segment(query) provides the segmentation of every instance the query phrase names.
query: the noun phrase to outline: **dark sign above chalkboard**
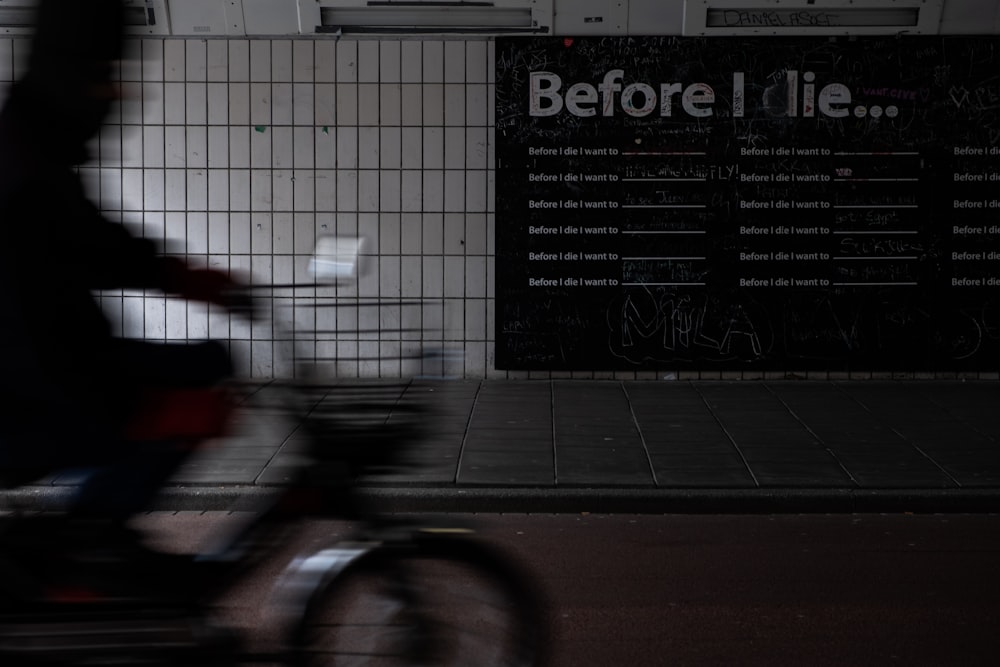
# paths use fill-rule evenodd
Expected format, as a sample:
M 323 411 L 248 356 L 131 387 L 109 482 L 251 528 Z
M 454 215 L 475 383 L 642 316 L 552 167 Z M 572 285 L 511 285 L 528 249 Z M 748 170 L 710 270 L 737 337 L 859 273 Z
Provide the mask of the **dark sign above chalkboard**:
M 758 369 L 791 370 L 996 370 L 1000 351 L 1000 40 L 988 38 L 498 38 L 496 45 L 496 367 L 551 370 Z

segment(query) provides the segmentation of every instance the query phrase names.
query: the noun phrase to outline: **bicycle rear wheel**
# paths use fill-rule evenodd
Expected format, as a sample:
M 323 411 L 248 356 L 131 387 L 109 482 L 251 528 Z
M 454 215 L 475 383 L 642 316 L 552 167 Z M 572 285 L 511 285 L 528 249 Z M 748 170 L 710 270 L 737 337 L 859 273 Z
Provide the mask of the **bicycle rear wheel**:
M 357 560 L 312 599 L 294 643 L 302 665 L 396 667 L 400 665 L 527 666 L 538 664 L 544 637 L 544 613 L 536 592 L 527 577 L 509 560 L 487 545 L 454 535 L 427 534 L 404 546 L 379 547 Z

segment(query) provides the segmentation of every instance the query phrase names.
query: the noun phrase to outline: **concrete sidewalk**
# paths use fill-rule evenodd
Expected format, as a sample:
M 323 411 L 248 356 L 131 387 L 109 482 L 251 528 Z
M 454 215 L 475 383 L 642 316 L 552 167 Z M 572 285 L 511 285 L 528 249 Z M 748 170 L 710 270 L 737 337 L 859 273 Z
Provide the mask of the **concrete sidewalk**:
M 573 380 L 533 381 L 418 381 L 400 390 L 406 397 L 425 401 L 433 408 L 431 434 L 412 451 L 412 463 L 399 471 L 362 480 L 366 495 L 384 509 L 403 511 L 561 512 L 1000 512 L 1000 383 L 944 381 L 672 381 L 668 382 Z M 225 510 L 285 482 L 298 459 L 299 424 L 276 406 L 281 389 L 273 383 L 249 389 L 233 435 L 205 450 L 184 466 L 165 491 L 161 506 L 166 509 Z M 78 478 L 68 474 L 2 496 L 4 505 L 49 505 L 71 491 Z

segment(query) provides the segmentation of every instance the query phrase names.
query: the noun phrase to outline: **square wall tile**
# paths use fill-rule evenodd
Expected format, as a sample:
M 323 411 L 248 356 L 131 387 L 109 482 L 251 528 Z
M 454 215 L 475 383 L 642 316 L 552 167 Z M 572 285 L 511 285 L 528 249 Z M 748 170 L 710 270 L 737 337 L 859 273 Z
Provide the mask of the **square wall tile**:
M 445 62 L 444 47 L 444 42 L 428 40 L 423 42 L 423 51 L 422 55 L 423 69 L 423 75 L 421 80 L 428 83 L 440 83 L 444 81 Z
M 398 40 L 384 40 L 379 42 L 379 72 L 377 80 L 381 83 L 399 83 L 402 79 L 401 75 L 402 61 L 402 43 Z
M 184 59 L 185 73 L 184 80 L 188 82 L 203 82 L 207 81 L 208 71 L 208 61 L 207 42 L 203 40 L 187 40 L 184 42 L 185 50 Z
M 223 126 L 211 126 L 207 128 L 207 141 L 208 145 L 207 166 L 210 168 L 221 169 L 229 166 L 230 150 L 229 139 L 230 141 L 230 129 Z
M 296 82 L 302 82 L 310 85 L 315 79 L 316 68 L 315 65 L 315 42 L 312 40 L 294 40 L 291 42 L 292 50 L 292 80 Z
M 206 121 L 209 125 L 216 126 L 224 126 L 228 124 L 229 120 L 229 86 L 224 83 L 209 83 L 206 88 L 207 94 L 207 112 Z
M 338 82 L 358 82 L 358 43 L 350 40 L 338 40 L 336 44 L 336 76 L 334 80 Z
M 186 61 L 186 50 L 187 42 L 184 40 L 164 40 L 163 45 L 162 59 L 163 65 L 163 81 L 169 81 L 180 82 L 185 80 L 186 70 L 185 59 Z
M 316 104 L 314 90 L 314 85 L 310 83 L 297 83 L 292 86 L 293 124 L 297 126 L 310 126 L 314 123 Z
M 357 50 L 357 80 L 362 83 L 375 83 L 379 82 L 380 61 L 380 41 L 364 40 L 356 42 Z
M 250 81 L 250 44 L 249 40 L 243 40 L 235 39 L 226 41 L 228 48 L 228 81 L 233 82 L 246 82 Z
M 315 83 L 331 83 L 336 81 L 337 63 L 337 51 L 340 40 L 335 41 L 312 41 L 308 42 L 313 45 L 314 52 Z
M 271 56 L 272 46 L 270 40 L 251 40 L 249 43 L 249 81 L 254 82 L 265 82 L 269 83 L 272 79 L 271 62 Z
M 230 49 L 230 43 L 226 40 L 208 40 L 206 43 L 206 79 L 210 82 L 228 82 L 231 72 L 229 63 Z
M 270 123 L 277 126 L 293 125 L 294 119 L 294 89 L 292 83 L 271 83 L 271 116 Z
M 292 41 L 285 39 L 271 40 L 271 67 L 270 80 L 274 82 L 289 83 L 293 80 L 293 58 Z

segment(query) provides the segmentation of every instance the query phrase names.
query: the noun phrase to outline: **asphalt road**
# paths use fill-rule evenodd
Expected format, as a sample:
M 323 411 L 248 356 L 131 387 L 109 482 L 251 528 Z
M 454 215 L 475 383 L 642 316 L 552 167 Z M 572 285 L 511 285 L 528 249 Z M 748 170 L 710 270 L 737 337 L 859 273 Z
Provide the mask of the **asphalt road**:
M 550 663 L 553 667 L 677 665 L 994 665 L 1000 657 L 1000 517 L 988 515 L 828 515 L 722 516 L 700 515 L 461 515 L 477 524 L 481 534 L 528 565 L 547 598 L 551 624 Z M 284 563 L 296 550 L 318 547 L 345 534 L 347 525 L 329 522 L 309 523 L 298 542 L 270 561 L 226 602 L 225 618 L 241 626 L 258 628 L 255 637 L 267 642 L 268 618 L 265 605 L 270 585 Z M 221 513 L 164 513 L 146 516 L 141 523 L 165 548 L 191 551 L 234 517 Z

